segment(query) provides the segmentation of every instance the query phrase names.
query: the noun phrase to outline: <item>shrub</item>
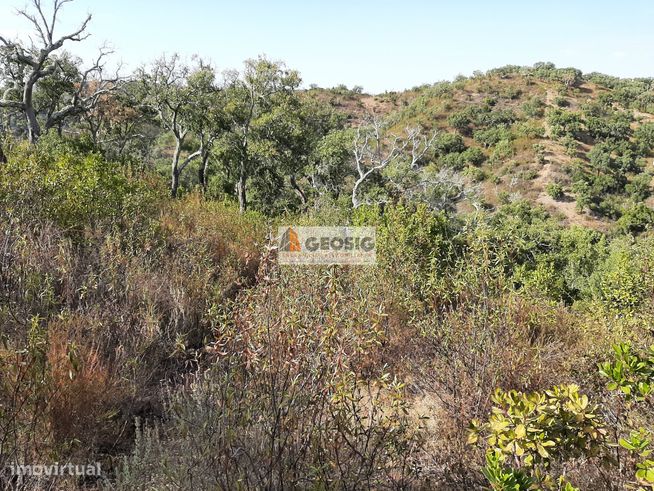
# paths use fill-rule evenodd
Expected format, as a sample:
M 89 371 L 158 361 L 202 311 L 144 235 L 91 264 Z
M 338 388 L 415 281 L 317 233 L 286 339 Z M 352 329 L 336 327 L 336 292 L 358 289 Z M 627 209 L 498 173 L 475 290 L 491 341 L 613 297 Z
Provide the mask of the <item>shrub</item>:
M 486 148 L 492 147 L 494 145 L 503 140 L 510 141 L 513 137 L 510 129 L 503 127 L 494 127 L 482 130 L 476 130 L 474 133 L 474 139 Z
M 594 296 L 611 312 L 630 315 L 643 301 L 646 290 L 646 286 L 641 268 L 644 264 L 638 264 L 635 258 L 635 252 L 626 247 L 618 247 L 618 243 L 614 243 L 611 251 L 605 262 L 595 271 L 591 280 Z
M 639 174 L 633 177 L 629 183 L 625 185 L 625 190 L 634 201 L 638 202 L 646 200 L 652 193 L 652 189 L 651 184 L 653 175 L 648 172 Z
M 532 149 L 534 150 L 536 157 L 536 159 L 539 164 L 543 164 L 546 162 L 545 155 L 545 147 L 540 143 L 535 143 L 537 144 L 533 144 Z
M 628 343 L 621 343 L 614 346 L 614 353 L 613 360 L 604 362 L 599 364 L 599 371 L 601 375 L 609 379 L 607 389 L 620 392 L 628 403 L 627 410 L 642 404 L 647 404 L 654 391 L 654 347 L 642 351 L 635 349 Z M 618 440 L 618 446 L 627 451 L 631 459 L 622 459 L 622 461 L 633 466 L 633 470 L 636 480 L 633 484 L 640 487 L 637 489 L 654 488 L 654 462 L 649 458 L 651 454 L 652 431 L 642 427 L 633 430 L 634 419 L 640 419 L 631 410 L 624 421 L 618 421 L 618 425 L 626 423 L 626 428 L 618 426 L 616 433 L 621 432 L 629 434 Z
M 577 139 L 580 135 L 583 127 L 581 117 L 576 113 L 557 108 L 553 110 L 549 111 L 547 118 L 550 126 L 552 135 L 558 137 L 570 136 Z
M 322 268 L 309 273 L 288 268 L 281 274 L 272 261 L 266 260 L 257 286 L 238 299 L 234 318 L 216 317 L 216 340 L 207 348 L 212 357 L 211 369 L 194 377 L 186 388 L 169 393 L 166 405 L 167 424 L 143 431 L 119 478 L 120 489 L 131 489 L 143 482 L 151 487 L 209 488 L 217 485 L 227 489 L 243 485 L 254 488 L 302 487 L 308 483 L 325 487 L 337 486 L 350 489 L 386 485 L 397 488 L 408 487 L 416 473 L 415 457 L 420 448 L 419 422 L 410 416 L 403 383 L 385 371 L 379 373 L 379 354 L 386 339 L 384 308 L 372 294 L 370 278 L 356 286 L 350 273 Z M 322 297 L 324 302 L 318 310 L 315 302 Z
M 464 171 L 464 175 L 469 178 L 474 183 L 480 182 L 486 179 L 486 173 L 481 169 L 474 167 L 467 167 Z
M 544 111 L 545 103 L 541 98 L 537 97 L 533 97 L 522 104 L 522 109 L 526 116 L 534 118 L 539 118 L 544 115 Z
M 45 139 L 34 149 L 19 144 L 8 156 L 8 162 L 0 167 L 0 202 L 5 210 L 12 216 L 24 215 L 28 217 L 50 220 L 63 228 L 78 232 L 88 225 L 103 224 L 120 224 L 127 229 L 134 227 L 136 223 L 147 217 L 144 212 L 155 209 L 156 202 L 163 196 L 161 182 L 154 178 L 139 178 L 119 164 L 107 162 L 98 154 L 80 152 L 73 145 Z
M 491 156 L 491 161 L 498 162 L 504 160 L 513 156 L 514 152 L 513 146 L 509 140 L 500 140 L 495 146 L 492 151 Z
M 549 183 L 546 187 L 546 191 L 549 196 L 558 201 L 562 199 L 565 195 L 563 187 L 558 183 L 552 182 L 554 183 Z
M 570 103 L 567 98 L 561 96 L 557 96 L 554 100 L 554 104 L 558 107 L 562 108 L 571 106 L 570 105 Z
M 466 147 L 460 135 L 452 133 L 441 133 L 436 139 L 434 143 L 434 147 L 439 154 L 444 155 L 454 153 L 459 153 L 464 151 Z
M 639 234 L 653 227 L 654 223 L 654 210 L 642 203 L 638 203 L 625 211 L 616 223 L 617 229 L 623 233 Z
M 476 147 L 470 147 L 465 150 L 462 154 L 462 158 L 466 164 L 477 166 L 481 165 L 486 159 L 486 155 L 484 153 L 480 148 Z
M 544 128 L 541 123 L 532 121 L 527 121 L 525 122 L 519 122 L 514 125 L 514 129 L 515 133 L 518 137 L 523 137 L 531 139 L 539 138 L 543 138 L 545 134 L 544 132 Z
M 497 389 L 492 398 L 494 406 L 487 422 L 483 423 L 473 420 L 470 426 L 469 443 L 476 443 L 481 437 L 486 441 L 490 455 L 489 463 L 504 462 L 523 473 L 528 472 L 532 479 L 539 483 L 551 486 L 555 482 L 547 472 L 553 463 L 584 457 L 596 457 L 605 449 L 607 432 L 605 424 L 597 414 L 597 407 L 590 405 L 588 397 L 580 393 L 577 385 L 557 386 L 543 393 L 535 392 L 528 394 L 516 391 L 507 392 Z

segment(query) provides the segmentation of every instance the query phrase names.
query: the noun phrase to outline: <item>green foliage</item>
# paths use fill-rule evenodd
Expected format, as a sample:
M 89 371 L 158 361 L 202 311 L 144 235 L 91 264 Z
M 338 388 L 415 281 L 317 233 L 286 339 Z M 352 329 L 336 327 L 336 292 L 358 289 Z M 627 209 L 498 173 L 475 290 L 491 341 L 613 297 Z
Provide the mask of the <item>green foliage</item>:
M 482 164 L 486 160 L 486 156 L 480 148 L 476 147 L 470 147 L 465 150 L 462 154 L 462 158 L 466 163 L 474 166 L 478 166 Z
M 605 362 L 599 365 L 601 375 L 609 379 L 608 390 L 620 390 L 627 398 L 637 401 L 644 401 L 654 392 L 654 345 L 648 351 L 641 353 L 633 351 L 630 344 L 624 343 L 614 346 L 614 360 Z
M 434 147 L 437 152 L 442 155 L 445 155 L 453 153 L 460 153 L 466 150 L 466 147 L 460 135 L 453 133 L 449 133 L 445 132 L 438 135 L 434 143 Z
M 514 149 L 512 144 L 510 140 L 505 139 L 498 142 L 494 147 L 491 153 L 491 162 L 498 162 L 514 156 Z
M 610 380 L 607 386 L 608 390 L 619 390 L 628 402 L 642 403 L 648 400 L 654 391 L 654 346 L 644 351 L 634 351 L 629 343 L 622 343 L 614 346 L 614 356 L 612 361 L 607 361 L 599 364 L 599 373 Z M 635 470 L 636 484 L 640 486 L 638 490 L 654 489 L 654 461 L 650 460 L 652 436 L 651 432 L 641 427 L 636 430 L 631 430 L 628 437 L 618 439 L 618 444 L 636 457 Z
M 654 210 L 643 203 L 638 203 L 625 211 L 616 223 L 618 230 L 623 233 L 638 234 L 650 229 L 654 226 Z
M 565 195 L 563 187 L 561 184 L 554 182 L 547 184 L 546 189 L 547 194 L 554 199 L 558 201 L 562 199 Z
M 484 438 L 491 449 L 498 450 L 504 455 L 511 458 L 518 466 L 528 468 L 538 467 L 547 468 L 554 460 L 598 455 L 603 447 L 606 431 L 595 406 L 591 405 L 587 396 L 579 393 L 579 388 L 574 385 L 554 387 L 542 393 L 536 392 L 528 394 L 516 391 L 507 392 L 497 389 L 492 398 L 494 405 L 487 423 L 481 424 L 475 420 L 471 425 L 470 442 L 475 443 L 479 437 Z
M 538 122 L 534 121 L 525 121 L 523 122 L 518 122 L 513 126 L 515 134 L 520 138 L 526 138 L 530 139 L 543 138 L 545 135 L 545 130 L 542 124 Z
M 580 135 L 583 128 L 581 116 L 577 113 L 557 108 L 548 112 L 547 118 L 547 122 L 550 126 L 552 135 L 558 137 L 570 136 L 577 139 Z
M 629 183 L 625 185 L 625 192 L 636 202 L 645 201 L 652 193 L 652 189 L 651 184 L 653 176 L 648 172 L 644 172 L 633 177 Z
M 489 148 L 504 140 L 511 141 L 513 137 L 511 130 L 505 127 L 492 127 L 487 129 L 477 130 L 474 133 L 474 139 L 478 142 L 485 148 Z
M 639 150 L 640 155 L 649 155 L 654 148 L 654 122 L 646 122 L 638 126 L 634 133 L 634 137 Z
M 632 431 L 627 439 L 619 439 L 620 446 L 637 455 L 641 461 L 636 464 L 636 470 L 635 475 L 638 485 L 647 487 L 654 490 L 654 461 L 648 458 L 652 452 L 651 447 L 652 434 L 641 427 L 638 431 Z
M 487 480 L 492 490 L 497 491 L 528 491 L 534 488 L 534 480 L 525 472 L 504 468 L 503 463 L 506 459 L 505 455 L 499 450 L 486 452 L 486 464 L 482 469 L 482 473 Z
M 627 248 L 622 248 L 614 246 L 606 260 L 594 273 L 592 280 L 594 295 L 608 310 L 616 313 L 631 314 L 642 303 L 646 291 L 646 287 L 641 269 L 642 264 L 638 264 L 634 252 Z
M 487 422 L 483 423 L 473 420 L 470 426 L 468 443 L 475 443 L 482 437 L 488 446 L 487 463 L 496 472 L 490 473 L 491 479 L 498 480 L 497 462 L 509 460 L 513 468 L 519 469 L 520 473 L 529 472 L 530 478 L 549 486 L 553 480 L 545 473 L 552 463 L 576 458 L 597 456 L 605 449 L 605 424 L 597 413 L 597 407 L 590 404 L 587 396 L 579 393 L 579 388 L 574 385 L 554 387 L 542 393 L 536 392 L 527 394 L 516 391 L 505 392 L 497 388 L 492 398 L 494 406 Z M 498 474 L 501 480 L 511 479 L 512 473 L 516 479 L 522 475 L 514 472 Z
M 313 162 L 312 173 L 315 184 L 318 188 L 323 188 L 336 195 L 341 188 L 345 179 L 352 171 L 351 167 L 352 149 L 352 133 L 346 130 L 335 130 L 330 132 L 320 139 L 312 153 L 311 160 Z
M 526 116 L 534 118 L 541 118 L 544 114 L 545 102 L 539 97 L 532 97 L 522 105 L 522 109 Z
M 605 140 L 623 140 L 628 139 L 631 135 L 632 131 L 630 126 L 632 119 L 627 113 L 621 112 L 615 112 L 606 117 L 601 117 L 587 116 L 585 122 L 588 132 L 593 138 Z
M 482 181 L 486 179 L 486 175 L 484 171 L 478 168 L 474 167 L 468 167 L 464 170 L 463 174 L 471 180 L 472 182 L 477 183 Z
M 641 172 L 641 163 L 628 144 L 620 143 L 603 142 L 595 145 L 587 154 L 589 161 L 588 166 L 578 165 L 573 176 L 573 190 L 576 194 L 578 207 L 582 209 L 587 208 L 599 214 L 615 219 L 619 218 L 623 211 L 625 193 L 631 194 L 636 201 L 646 196 L 651 192 L 649 174 Z M 629 180 L 629 175 L 636 175 Z
M 143 212 L 151 209 L 161 197 L 161 184 L 154 178 L 149 182 L 132 175 L 129 170 L 116 163 L 108 162 L 98 153 L 84 153 L 80 148 L 52 137 L 43 137 L 36 147 L 29 149 L 23 145 L 17 146 L 9 155 L 8 162 L 0 167 L 0 199 L 6 212 L 13 216 L 23 215 L 52 221 L 65 229 L 78 232 L 87 226 L 101 223 L 108 224 L 121 224 L 128 228 L 145 217 Z

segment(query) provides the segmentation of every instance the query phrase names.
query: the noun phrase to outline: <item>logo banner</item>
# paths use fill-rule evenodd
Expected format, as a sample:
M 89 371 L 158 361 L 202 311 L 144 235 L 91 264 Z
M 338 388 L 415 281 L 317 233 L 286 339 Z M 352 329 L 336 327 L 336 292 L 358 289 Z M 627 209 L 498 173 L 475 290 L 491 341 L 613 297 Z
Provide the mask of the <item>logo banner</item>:
M 335 227 L 322 227 L 284 226 L 278 228 L 278 260 L 280 264 L 328 265 L 333 264 L 356 265 L 376 265 L 376 227 L 351 227 L 347 226 Z

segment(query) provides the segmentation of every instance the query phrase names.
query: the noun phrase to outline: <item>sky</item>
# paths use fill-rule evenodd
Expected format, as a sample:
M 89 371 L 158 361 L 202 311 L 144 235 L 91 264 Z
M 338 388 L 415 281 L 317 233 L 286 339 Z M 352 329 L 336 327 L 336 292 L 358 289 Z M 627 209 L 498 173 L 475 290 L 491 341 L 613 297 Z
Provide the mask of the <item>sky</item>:
M 127 71 L 148 63 L 165 53 L 177 53 L 189 59 L 194 53 L 211 62 L 220 70 L 239 68 L 245 59 L 265 55 L 300 71 L 305 86 L 331 87 L 340 84 L 361 86 L 369 93 L 399 90 L 509 64 L 530 65 L 540 61 L 550 61 L 561 67 L 575 66 L 586 72 L 596 71 L 623 77 L 654 77 L 654 0 L 485 1 L 479 0 L 440 1 L 338 0 L 327 1 L 297 0 L 76 0 L 66 6 L 56 32 L 63 34 L 79 23 L 88 12 L 94 16 L 88 30 L 93 36 L 82 43 L 70 43 L 67 48 L 87 61 L 94 57 L 100 45 L 108 43 L 115 49 L 114 62 L 121 61 Z M 0 0 L 0 34 L 11 37 L 24 36 L 29 32 L 29 23 L 15 15 L 15 9 L 26 5 L 29 0 Z

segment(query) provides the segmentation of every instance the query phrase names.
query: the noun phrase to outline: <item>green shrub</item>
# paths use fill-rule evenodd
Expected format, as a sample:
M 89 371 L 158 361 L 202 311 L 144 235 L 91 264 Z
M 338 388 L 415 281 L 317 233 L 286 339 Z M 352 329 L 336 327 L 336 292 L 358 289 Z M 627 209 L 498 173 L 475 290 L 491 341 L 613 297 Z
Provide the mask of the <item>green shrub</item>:
M 507 392 L 497 389 L 492 398 L 494 406 L 487 422 L 483 423 L 473 420 L 470 426 L 469 443 L 475 443 L 480 439 L 485 440 L 492 461 L 497 460 L 509 463 L 512 468 L 528 473 L 537 482 L 549 485 L 553 484 L 553 479 L 546 471 L 554 462 L 580 458 L 596 457 L 605 450 L 607 431 L 596 406 L 591 405 L 587 396 L 580 393 L 578 387 L 574 385 L 567 386 L 556 386 L 545 392 L 524 393 L 516 391 Z
M 625 189 L 626 193 L 636 202 L 643 201 L 647 199 L 652 193 L 652 189 L 651 184 L 653 175 L 648 172 L 635 175 L 627 185 L 626 183 Z
M 533 97 L 522 104 L 522 109 L 526 116 L 534 118 L 541 118 L 544 114 L 545 103 L 541 98 L 537 97 Z
M 616 223 L 617 229 L 623 233 L 638 234 L 650 229 L 654 226 L 654 210 L 642 203 L 638 203 L 625 211 Z
M 491 160 L 494 162 L 498 162 L 514 156 L 514 150 L 513 146 L 509 140 L 500 140 L 495 146 L 492 151 L 491 156 Z
M 474 139 L 486 148 L 489 148 L 503 140 L 509 141 L 513 139 L 513 136 L 510 129 L 501 126 L 499 127 L 493 127 L 486 129 L 476 130 L 474 133 Z
M 477 183 L 482 181 L 486 179 L 486 173 L 481 169 L 474 167 L 467 167 L 464 171 L 464 175 L 469 178 L 472 182 Z
M 567 98 L 561 96 L 557 96 L 554 100 L 554 104 L 558 107 L 562 108 L 571 106 L 570 105 L 570 103 Z
M 549 196 L 558 201 L 562 199 L 565 195 L 563 187 L 558 183 L 554 182 L 550 183 L 546 186 L 546 191 Z
M 460 135 L 453 133 L 441 133 L 436 139 L 434 143 L 434 147 L 439 154 L 444 155 L 452 153 L 460 153 L 464 151 L 466 147 Z
M 577 139 L 580 135 L 583 128 L 582 118 L 579 114 L 569 111 L 557 108 L 550 111 L 548 113 L 547 119 L 550 126 L 552 135 L 558 137 L 570 136 Z
M 481 165 L 486 159 L 486 155 L 484 153 L 480 148 L 476 147 L 470 147 L 461 154 L 463 159 L 465 163 L 470 165 L 477 166 Z
M 620 314 L 632 314 L 644 299 L 646 287 L 641 269 L 642 264 L 638 263 L 635 252 L 628 246 L 618 247 L 618 243 L 613 243 L 611 251 L 605 262 L 594 272 L 592 282 L 595 298 L 602 302 L 608 310 Z
M 21 144 L 8 155 L 8 162 L 0 167 L 0 203 L 11 216 L 24 216 L 50 220 L 65 229 L 79 231 L 87 226 L 97 224 L 122 224 L 127 227 L 138 221 L 149 211 L 153 211 L 163 195 L 163 184 L 155 178 L 135 176 L 127 169 L 120 165 L 105 161 L 99 154 L 82 152 L 72 145 L 45 138 L 33 149 Z

